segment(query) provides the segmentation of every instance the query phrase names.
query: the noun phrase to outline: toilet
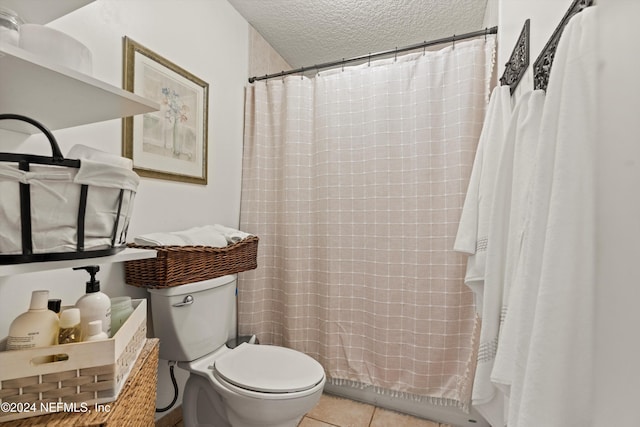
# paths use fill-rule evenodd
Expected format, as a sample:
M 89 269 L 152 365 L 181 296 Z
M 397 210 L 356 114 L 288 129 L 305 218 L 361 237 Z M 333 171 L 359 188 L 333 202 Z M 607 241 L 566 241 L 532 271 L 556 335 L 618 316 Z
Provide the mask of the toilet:
M 306 413 L 318 403 L 326 380 L 324 369 L 316 360 L 298 351 L 278 346 L 243 343 L 232 349 L 226 346 L 234 319 L 236 275 L 229 275 L 209 280 L 162 289 L 148 289 L 151 297 L 151 310 L 155 335 L 160 339 L 160 358 L 178 362 L 178 366 L 190 372 L 183 394 L 183 417 L 185 426 L 242 427 L 295 427 Z

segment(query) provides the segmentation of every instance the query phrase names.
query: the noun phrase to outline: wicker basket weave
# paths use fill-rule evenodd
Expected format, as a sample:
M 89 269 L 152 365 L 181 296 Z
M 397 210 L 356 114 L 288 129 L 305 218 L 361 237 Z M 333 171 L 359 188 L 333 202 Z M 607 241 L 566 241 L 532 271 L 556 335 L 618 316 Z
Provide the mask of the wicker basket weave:
M 250 236 L 234 244 L 222 248 L 203 246 L 142 246 L 130 243 L 128 247 L 143 249 L 155 249 L 158 257 L 125 262 L 125 282 L 130 285 L 147 288 L 163 288 L 201 281 L 257 268 L 257 251 L 259 238 L 255 236 Z
M 95 405 L 89 405 L 89 412 L 65 411 L 27 418 L 14 420 L 1 423 L 2 427 L 66 427 L 70 426 L 79 427 L 123 427 L 154 427 L 157 379 L 159 340 L 154 338 L 147 340 L 132 368 L 131 373 L 118 397 L 114 402 L 102 405 L 109 411 L 95 409 Z

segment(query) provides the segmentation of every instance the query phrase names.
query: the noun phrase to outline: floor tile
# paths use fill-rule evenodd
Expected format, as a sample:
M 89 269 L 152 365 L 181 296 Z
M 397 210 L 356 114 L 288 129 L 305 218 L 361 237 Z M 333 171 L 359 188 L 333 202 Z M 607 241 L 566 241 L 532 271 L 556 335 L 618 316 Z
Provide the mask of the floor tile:
M 324 423 L 326 422 L 316 420 L 312 418 L 306 417 L 304 417 L 300 423 L 299 422 L 298 427 L 334 427 L 334 425 L 332 424 Z
M 323 394 L 318 405 L 307 414 L 308 418 L 342 427 L 368 427 L 372 417 L 375 407 L 371 405 L 366 404 L 325 394 Z
M 386 427 L 390 426 L 397 427 L 440 427 L 439 423 L 422 419 L 392 411 L 376 407 L 370 427 Z

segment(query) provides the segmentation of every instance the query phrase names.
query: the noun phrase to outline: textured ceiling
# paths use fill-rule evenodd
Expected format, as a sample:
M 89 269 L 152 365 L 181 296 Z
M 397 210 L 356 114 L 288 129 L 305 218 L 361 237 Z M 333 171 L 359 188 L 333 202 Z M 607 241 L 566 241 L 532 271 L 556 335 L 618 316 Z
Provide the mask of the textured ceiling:
M 245 19 L 256 29 L 293 68 L 312 65 L 386 50 L 431 40 L 483 29 L 482 25 L 487 0 L 228 0 Z

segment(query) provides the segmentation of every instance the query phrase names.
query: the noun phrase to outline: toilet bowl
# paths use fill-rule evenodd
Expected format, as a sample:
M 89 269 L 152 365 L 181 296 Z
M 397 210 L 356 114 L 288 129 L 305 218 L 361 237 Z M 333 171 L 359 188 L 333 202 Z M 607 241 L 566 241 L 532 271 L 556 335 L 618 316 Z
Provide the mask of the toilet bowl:
M 224 349 L 195 361 L 178 364 L 191 372 L 183 400 L 183 414 L 185 425 L 206 425 L 240 427 L 256 426 L 269 427 L 295 427 L 304 415 L 318 403 L 325 383 L 324 371 L 319 363 L 302 353 L 282 347 L 249 344 L 244 343 L 235 349 Z
M 160 339 L 160 358 L 178 361 L 178 366 L 191 372 L 183 394 L 183 416 L 185 426 L 243 427 L 295 427 L 306 413 L 318 403 L 326 380 L 322 366 L 311 357 L 295 350 L 277 346 L 244 343 L 233 349 L 224 346 L 229 334 L 235 303 L 235 276 L 230 275 L 202 282 L 162 289 L 148 289 L 151 295 L 151 310 L 155 335 Z

